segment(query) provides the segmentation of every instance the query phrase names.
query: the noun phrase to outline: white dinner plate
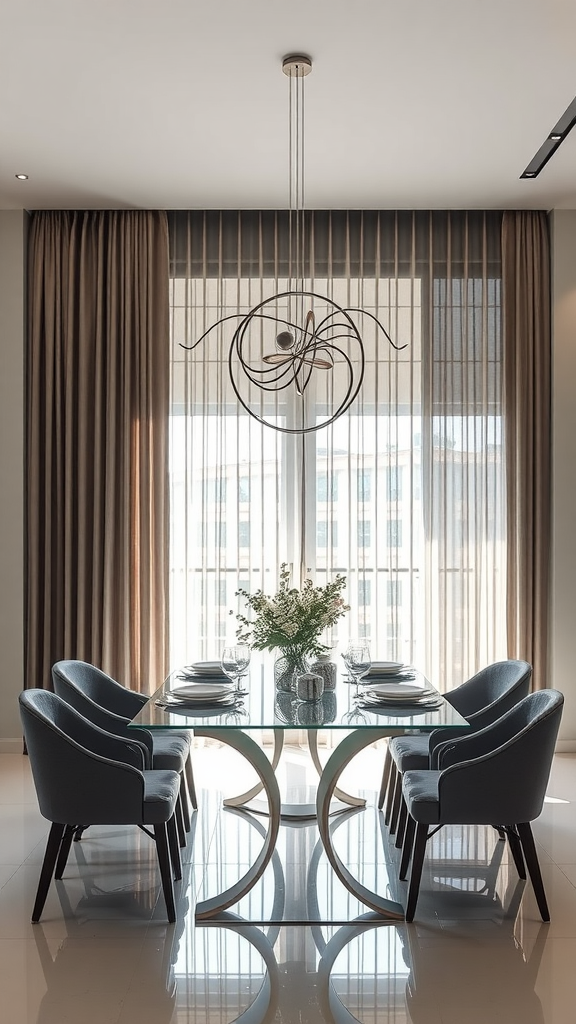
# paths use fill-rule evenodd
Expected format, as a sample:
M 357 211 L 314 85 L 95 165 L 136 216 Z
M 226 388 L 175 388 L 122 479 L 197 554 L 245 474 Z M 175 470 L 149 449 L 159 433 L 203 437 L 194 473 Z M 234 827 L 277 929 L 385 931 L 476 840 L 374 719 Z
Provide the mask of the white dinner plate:
M 402 671 L 407 667 L 404 663 L 385 661 L 372 661 L 370 669 L 366 674 L 365 678 L 371 675 L 376 676 L 395 675 Z
M 405 683 L 384 683 L 371 685 L 367 693 L 376 697 L 382 697 L 388 700 L 393 700 L 404 701 L 414 699 L 420 699 L 435 695 L 435 691 L 431 687 L 424 688 L 420 686 L 412 685 Z
M 214 675 L 217 676 L 225 676 L 220 661 L 199 661 L 184 667 L 187 673 L 195 673 L 204 676 Z
M 192 701 L 196 700 L 200 702 L 214 701 L 229 697 L 233 691 L 232 685 L 225 685 L 217 683 L 190 683 L 192 684 L 176 687 L 170 691 L 170 697 L 181 700 Z

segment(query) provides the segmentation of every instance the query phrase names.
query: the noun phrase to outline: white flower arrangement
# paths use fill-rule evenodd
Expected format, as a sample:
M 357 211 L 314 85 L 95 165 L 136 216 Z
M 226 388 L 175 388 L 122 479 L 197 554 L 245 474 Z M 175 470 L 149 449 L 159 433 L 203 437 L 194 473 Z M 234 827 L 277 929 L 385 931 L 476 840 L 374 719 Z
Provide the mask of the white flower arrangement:
M 237 614 L 239 625 L 236 634 L 239 642 L 258 650 L 279 650 L 292 661 L 296 661 L 308 655 L 319 656 L 327 653 L 331 649 L 320 642 L 319 637 L 325 629 L 334 625 L 349 609 L 341 596 L 341 592 L 346 585 L 346 578 L 339 573 L 323 587 L 315 587 L 311 579 L 305 579 L 301 590 L 290 587 L 290 572 L 286 563 L 281 563 L 279 591 L 271 598 L 259 590 L 252 595 L 242 588 L 236 594 L 245 598 L 247 606 L 256 614 L 251 620 L 241 613 Z

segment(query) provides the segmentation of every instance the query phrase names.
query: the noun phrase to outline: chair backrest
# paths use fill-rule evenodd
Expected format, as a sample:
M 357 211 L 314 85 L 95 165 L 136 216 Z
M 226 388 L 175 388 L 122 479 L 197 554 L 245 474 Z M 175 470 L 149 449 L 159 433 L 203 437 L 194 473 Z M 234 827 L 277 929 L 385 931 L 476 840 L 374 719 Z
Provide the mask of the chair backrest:
M 88 663 L 77 660 L 63 660 L 56 663 L 52 669 L 54 688 L 57 693 L 57 682 L 59 678 L 87 696 L 96 704 L 119 716 L 129 719 L 134 717 L 146 699 L 143 695 L 139 695 L 123 686 L 100 669 Z
M 103 731 L 84 718 L 56 694 L 42 689 L 28 689 L 20 694 L 19 701 L 22 724 L 41 814 L 50 821 L 65 824 L 90 824 L 141 823 L 143 810 L 144 778 L 142 771 L 142 753 L 140 747 Z
M 85 662 L 69 660 L 57 662 L 52 669 L 53 691 L 85 718 L 102 729 L 132 741 L 137 740 L 145 751 L 146 757 L 145 767 L 151 767 L 153 756 L 153 738 L 148 731 L 140 729 L 136 738 L 133 730 L 128 729 L 128 722 L 137 713 L 142 704 L 138 695 L 128 691 L 101 670 Z
M 466 719 L 474 718 L 474 728 L 482 728 L 498 718 L 529 693 L 532 666 L 525 661 L 511 659 L 491 664 L 482 669 L 461 685 L 445 695 L 447 701 Z
M 513 824 L 532 821 L 541 814 L 565 699 L 559 691 L 549 689 L 531 693 L 495 722 L 480 731 L 444 744 L 439 759 L 440 774 L 439 785 L 440 813 L 442 821 L 453 823 Z

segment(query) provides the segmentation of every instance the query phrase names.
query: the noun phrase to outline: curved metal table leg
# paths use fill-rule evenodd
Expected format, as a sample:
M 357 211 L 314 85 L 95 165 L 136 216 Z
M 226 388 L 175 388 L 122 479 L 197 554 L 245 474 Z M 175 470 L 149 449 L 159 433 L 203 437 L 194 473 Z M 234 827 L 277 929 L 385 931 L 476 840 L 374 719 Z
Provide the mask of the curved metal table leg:
M 399 903 L 380 896 L 365 887 L 354 877 L 341 860 L 336 852 L 332 842 L 329 817 L 330 813 L 330 801 L 335 791 L 337 782 L 344 768 L 356 754 L 376 740 L 390 735 L 390 730 L 369 729 L 358 729 L 344 738 L 329 758 L 318 784 L 317 801 L 317 816 L 320 835 L 330 863 L 338 878 L 351 893 L 368 907 L 390 921 L 404 920 L 404 909 Z
M 284 804 L 281 811 L 281 817 L 291 820 L 313 820 L 316 816 L 316 809 L 314 804 L 296 804 Z M 236 796 L 227 798 L 223 801 L 224 806 L 233 808 L 244 807 L 262 792 L 263 785 L 260 781 L 249 790 Z M 318 730 L 309 728 L 306 732 L 310 757 L 320 778 L 323 770 L 318 754 L 318 747 L 317 742 Z M 274 748 L 271 766 L 274 772 L 278 766 L 283 748 L 285 736 L 285 729 L 274 729 Z M 343 803 L 352 807 L 366 807 L 366 800 L 351 795 L 337 787 L 334 793 L 335 797 Z M 249 809 L 258 814 L 267 813 L 267 809 L 256 806 Z M 333 813 L 341 812 L 345 809 L 340 807 L 335 809 Z
M 280 812 L 281 808 L 280 793 L 272 765 L 260 747 L 246 734 L 237 729 L 215 730 L 200 728 L 194 730 L 195 735 L 215 739 L 228 744 L 249 760 L 259 776 L 268 799 L 268 828 L 263 846 L 253 865 L 237 882 L 222 893 L 198 903 L 196 907 L 196 920 L 202 920 L 212 917 L 238 902 L 256 883 L 268 865 L 275 848 L 280 822 Z
M 264 785 L 261 781 L 246 792 L 234 797 L 226 798 L 223 802 L 225 807 L 242 807 L 262 792 Z M 280 729 L 274 729 L 274 750 L 271 765 L 272 771 L 275 771 L 279 763 L 284 743 L 284 730 Z M 220 734 L 217 738 L 222 739 L 222 735 Z M 200 735 L 197 729 L 196 734 Z
M 308 744 L 311 757 L 314 765 L 320 778 L 323 773 L 323 768 L 319 759 L 317 742 L 318 730 L 309 729 L 307 732 Z M 340 789 L 339 787 L 335 787 L 334 792 L 334 796 L 341 801 L 353 807 L 365 807 L 366 803 L 365 799 L 353 796 Z

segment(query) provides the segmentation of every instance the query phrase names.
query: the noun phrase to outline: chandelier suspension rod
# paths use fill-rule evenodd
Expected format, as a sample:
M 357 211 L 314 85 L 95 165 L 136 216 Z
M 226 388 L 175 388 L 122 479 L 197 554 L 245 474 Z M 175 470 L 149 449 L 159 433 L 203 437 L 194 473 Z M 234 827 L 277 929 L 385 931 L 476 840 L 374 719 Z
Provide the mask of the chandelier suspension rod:
M 303 79 L 312 71 L 312 63 L 310 57 L 303 55 L 290 55 L 283 59 L 282 69 L 289 78 L 289 224 L 288 251 L 288 292 L 293 292 L 297 308 L 292 311 L 292 301 L 289 302 L 290 313 L 288 319 L 303 324 L 305 314 L 305 300 L 303 295 L 305 278 L 305 215 L 304 211 L 305 193 L 304 183 L 305 151 L 304 141 L 305 119 L 305 91 Z
M 216 329 L 228 321 L 237 320 L 237 325 L 231 337 L 228 355 L 229 378 L 236 398 L 245 411 L 261 424 L 283 433 L 302 435 L 300 443 L 304 446 L 304 435 L 326 428 L 347 411 L 356 399 L 364 378 L 365 356 L 362 334 L 355 318 L 359 316 L 373 322 L 387 343 L 398 352 L 407 345 L 396 345 L 376 315 L 367 309 L 340 306 L 332 297 L 314 292 L 312 280 L 306 288 L 306 249 L 307 221 L 305 216 L 304 83 L 299 82 L 313 70 L 311 58 L 303 54 L 284 57 L 281 70 L 289 77 L 289 184 L 287 289 L 262 300 L 249 310 L 225 315 L 213 324 L 191 346 L 180 343 L 183 348 L 193 350 Z M 317 371 L 331 374 L 320 395 L 324 394 L 325 411 L 303 400 L 310 381 L 316 382 Z M 253 332 L 265 327 L 269 321 L 275 325 L 274 351 L 263 351 L 257 356 L 253 350 Z M 282 392 L 288 388 L 294 388 L 297 400 L 289 404 L 289 415 L 284 411 L 280 415 L 277 401 L 271 414 L 264 396 Z M 259 408 L 251 396 L 252 388 L 259 393 Z M 312 279 L 314 272 L 312 259 L 308 271 Z

